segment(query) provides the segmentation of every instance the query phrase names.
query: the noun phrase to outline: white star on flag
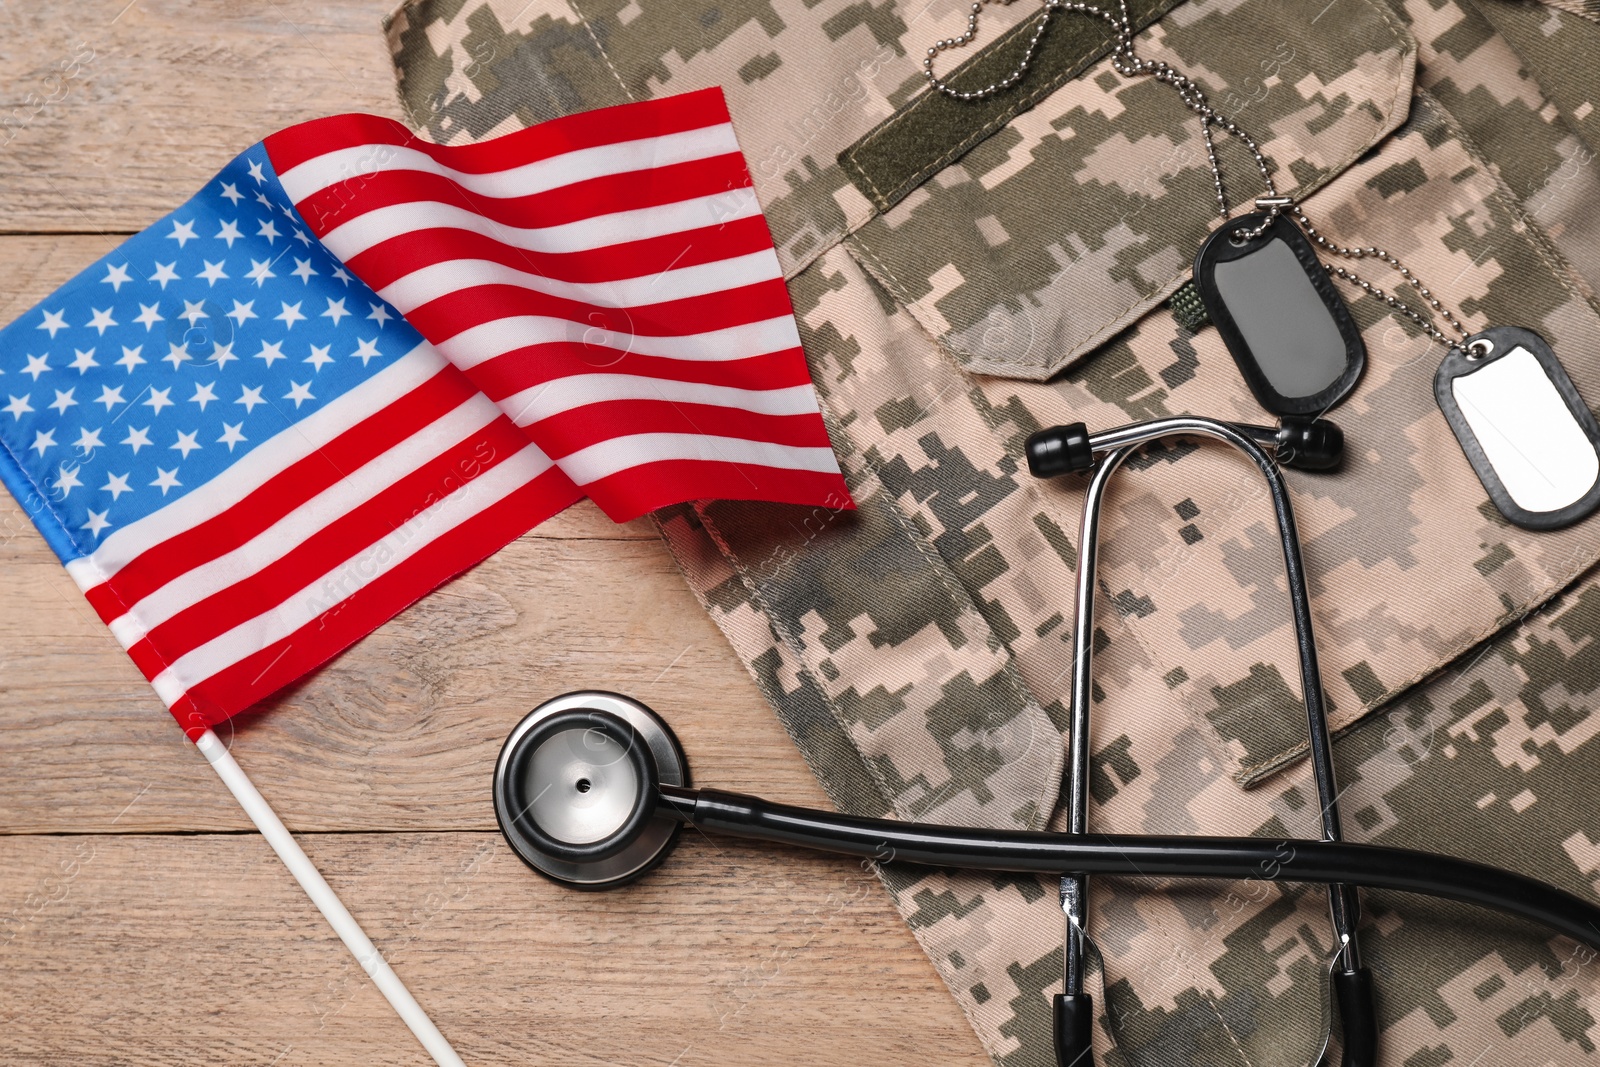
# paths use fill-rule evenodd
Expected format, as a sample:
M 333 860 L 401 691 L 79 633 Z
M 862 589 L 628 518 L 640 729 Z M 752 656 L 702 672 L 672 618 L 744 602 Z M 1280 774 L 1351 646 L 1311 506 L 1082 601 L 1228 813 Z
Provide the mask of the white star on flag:
M 196 440 L 199 431 L 183 432 L 179 431 L 176 436 L 176 443 L 170 446 L 171 449 L 180 451 L 183 459 L 188 460 L 190 452 L 202 447 Z
M 152 408 L 154 414 L 159 415 L 164 407 L 174 406 L 175 402 L 169 399 L 171 387 L 158 390 L 152 388 L 149 392 L 149 399 L 142 401 L 144 405 Z
M 427 144 L 399 123 L 368 115 L 307 122 L 246 150 L 187 202 L 77 275 L 0 333 L 0 370 L 10 387 L 0 429 L 11 462 L 0 465 L 3 480 L 178 720 L 226 778 L 231 761 L 209 728 L 312 670 L 423 594 L 586 495 L 619 522 L 688 499 L 757 499 L 827 509 L 850 505 L 812 389 L 785 281 L 720 92 L 706 89 L 571 117 L 470 146 Z
M 267 402 L 261 397 L 262 387 L 243 387 L 240 398 L 234 403 L 246 406 L 247 414 L 253 412 L 255 406 Z
M 323 312 L 321 316 L 332 318 L 335 326 L 339 324 L 340 318 L 352 314 L 346 309 L 344 298 L 337 300 L 327 298 L 327 310 Z
M 270 260 L 256 260 L 252 258 L 252 269 L 246 273 L 245 277 L 255 282 L 259 287 L 265 284 L 266 280 L 276 277 L 275 273 L 270 270 Z
M 167 470 L 157 467 L 157 475 L 150 485 L 161 489 L 163 497 L 171 489 L 180 487 L 182 484 L 177 477 L 177 468 Z
M 152 445 L 148 432 L 149 427 L 139 429 L 130 426 L 128 434 L 120 443 L 131 447 L 136 457 L 141 448 Z
M 351 358 L 361 358 L 364 367 L 370 359 L 382 356 L 377 347 L 376 338 L 370 340 L 366 339 L 358 339 L 358 346 L 356 351 L 351 354 Z
M 315 399 L 310 390 L 310 382 L 304 384 L 292 382 L 290 390 L 282 399 L 293 400 L 297 409 L 303 402 Z
M 208 403 L 218 400 L 214 391 L 215 383 L 199 384 L 197 382 L 194 395 L 190 398 L 190 402 L 198 404 L 201 410 L 204 411 Z
M 217 439 L 217 443 L 226 444 L 231 454 L 235 444 L 243 443 L 247 440 L 241 431 L 243 422 L 233 424 L 223 423 L 223 434 Z
M 64 464 L 58 468 L 58 477 L 52 487 L 58 490 L 63 500 L 70 495 L 71 489 L 79 487 L 83 484 L 78 477 L 78 473 L 81 468 L 76 466 L 69 468 Z
M 128 483 L 129 474 L 113 475 L 108 473 L 107 483 L 101 487 L 101 491 L 112 493 L 113 503 L 124 493 L 133 491 Z

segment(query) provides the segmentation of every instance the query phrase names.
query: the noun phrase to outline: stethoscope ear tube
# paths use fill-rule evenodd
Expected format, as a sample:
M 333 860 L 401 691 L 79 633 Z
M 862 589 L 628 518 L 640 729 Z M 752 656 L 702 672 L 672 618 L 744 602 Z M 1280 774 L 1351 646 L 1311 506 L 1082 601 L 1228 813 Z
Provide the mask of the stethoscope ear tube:
M 1093 1067 L 1093 1000 L 1089 994 L 1079 993 L 1073 994 L 1057 993 L 1053 1000 L 1053 1033 L 1058 1067 Z
M 1378 1023 L 1376 1015 L 1373 976 L 1370 969 L 1363 967 L 1353 971 L 1334 970 L 1330 977 L 1340 1016 L 1343 1041 L 1343 1067 L 1373 1067 L 1377 1063 Z

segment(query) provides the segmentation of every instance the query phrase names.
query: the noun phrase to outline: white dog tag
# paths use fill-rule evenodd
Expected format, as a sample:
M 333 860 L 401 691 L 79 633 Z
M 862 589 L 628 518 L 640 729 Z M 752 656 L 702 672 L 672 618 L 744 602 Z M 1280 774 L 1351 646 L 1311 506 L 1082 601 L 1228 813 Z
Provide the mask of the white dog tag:
M 1441 365 L 1435 379 L 1436 400 L 1492 500 L 1509 521 L 1529 529 L 1548 530 L 1566 526 L 1591 514 L 1600 504 L 1600 428 L 1548 344 L 1534 332 L 1516 327 L 1496 327 L 1469 338 L 1462 350 L 1453 351 Z

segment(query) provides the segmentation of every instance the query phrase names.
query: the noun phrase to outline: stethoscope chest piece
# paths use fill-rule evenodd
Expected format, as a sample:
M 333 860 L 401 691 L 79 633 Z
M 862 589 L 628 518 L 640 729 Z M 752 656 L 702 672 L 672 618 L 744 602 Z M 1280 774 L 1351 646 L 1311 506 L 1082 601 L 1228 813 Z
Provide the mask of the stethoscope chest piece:
M 523 862 L 549 878 L 574 888 L 605 889 L 632 882 L 657 866 L 674 847 L 682 823 L 656 815 L 658 785 L 687 786 L 690 780 L 683 750 L 667 725 L 645 705 L 618 694 L 583 690 L 554 698 L 531 711 L 510 734 L 498 760 L 493 785 L 496 818 L 504 835 Z

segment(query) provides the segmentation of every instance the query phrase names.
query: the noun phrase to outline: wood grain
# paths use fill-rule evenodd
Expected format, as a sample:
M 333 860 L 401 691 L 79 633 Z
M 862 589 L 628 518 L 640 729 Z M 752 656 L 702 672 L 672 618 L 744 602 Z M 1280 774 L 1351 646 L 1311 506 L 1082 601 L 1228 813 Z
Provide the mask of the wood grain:
M 758 846 L 727 851 L 692 836 L 655 876 L 610 894 L 571 894 L 523 869 L 496 834 L 309 835 L 307 851 L 354 912 L 388 950 L 397 970 L 468 1063 L 678 1065 L 832 1063 L 925 1064 L 934 1048 L 941 1064 L 982 1064 L 982 1051 L 873 878 L 855 865 Z M 20 914 L 0 918 L 0 1061 L 30 1065 L 427 1063 L 426 1057 L 256 835 L 17 837 L 6 842 L 6 883 L 31 894 Z
M 499 746 L 514 723 L 536 703 L 570 689 L 602 688 L 628 692 L 668 713 L 693 757 L 694 772 L 709 782 L 751 783 L 793 802 L 823 803 L 823 795 L 727 643 L 702 612 L 647 521 L 618 526 L 585 501 L 408 609 L 320 671 L 229 725 L 235 752 L 293 830 L 494 829 L 485 794 Z M 0 833 L 244 829 L 250 824 L 190 747 L 14 501 L 0 493 L 0 692 Z M 23 310 L 101 253 L 99 236 L 0 236 L 0 278 L 15 279 L 15 299 Z
M 726 642 L 703 615 L 647 521 L 617 527 L 585 502 L 408 609 L 333 662 L 233 725 L 229 741 L 245 767 L 469 1063 L 765 1064 L 855 1062 L 981 1064 L 983 1051 L 876 880 L 849 861 L 690 837 L 665 867 L 637 886 L 612 894 L 571 894 L 525 870 L 494 832 L 487 786 L 501 740 L 527 708 L 562 691 L 586 687 L 627 691 L 666 713 L 686 745 L 697 780 L 812 805 L 827 801 Z M 425 1063 L 425 1057 L 188 744 L 13 501 L 0 493 L 0 1064 Z M 111 2 L 0 7 L 0 321 L 7 321 L 188 196 L 234 154 L 274 129 L 338 110 L 398 114 L 379 23 L 386 1 Z
M 247 4 L 228 0 L 84 0 L 71 4 L 10 4 L 0 7 L 0 37 L 5 63 L 0 92 L 0 228 L 7 232 L 136 232 L 182 202 L 238 152 L 284 126 L 342 110 L 401 116 L 380 22 L 386 5 L 365 0 L 272 0 Z

